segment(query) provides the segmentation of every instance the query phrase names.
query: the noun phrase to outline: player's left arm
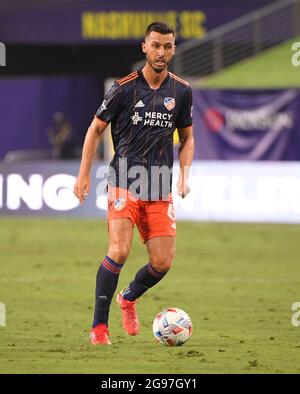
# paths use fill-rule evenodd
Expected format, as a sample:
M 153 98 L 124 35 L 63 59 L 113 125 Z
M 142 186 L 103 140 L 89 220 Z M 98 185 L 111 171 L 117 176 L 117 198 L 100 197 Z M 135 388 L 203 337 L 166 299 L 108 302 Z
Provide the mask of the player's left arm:
M 180 142 L 179 151 L 179 157 L 180 171 L 177 184 L 177 190 L 179 195 L 183 198 L 188 194 L 190 190 L 188 185 L 188 181 L 189 175 L 194 153 L 194 146 L 193 129 L 192 125 L 187 127 L 178 129 L 179 138 Z

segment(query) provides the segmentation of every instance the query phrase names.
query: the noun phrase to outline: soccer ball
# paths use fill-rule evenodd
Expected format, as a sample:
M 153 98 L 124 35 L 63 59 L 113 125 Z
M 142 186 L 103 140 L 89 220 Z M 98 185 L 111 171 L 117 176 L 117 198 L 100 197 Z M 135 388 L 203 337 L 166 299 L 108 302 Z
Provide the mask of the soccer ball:
M 187 313 L 182 310 L 178 308 L 169 308 L 160 312 L 155 318 L 153 324 L 153 333 L 155 338 L 162 344 L 169 346 L 180 346 L 184 344 L 190 337 L 192 333 L 192 322 L 190 318 Z

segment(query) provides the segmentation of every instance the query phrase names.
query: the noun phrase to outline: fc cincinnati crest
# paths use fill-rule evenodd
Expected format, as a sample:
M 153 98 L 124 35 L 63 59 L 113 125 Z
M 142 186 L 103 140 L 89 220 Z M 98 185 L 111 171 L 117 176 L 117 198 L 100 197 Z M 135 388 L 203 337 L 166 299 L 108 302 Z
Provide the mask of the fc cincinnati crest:
M 170 111 L 171 110 L 175 107 L 175 99 L 170 97 L 166 97 L 165 99 L 164 97 L 164 104 L 166 108 Z
M 126 200 L 122 198 L 120 199 L 115 200 L 114 204 L 114 208 L 118 211 L 119 211 L 123 210 L 126 205 Z

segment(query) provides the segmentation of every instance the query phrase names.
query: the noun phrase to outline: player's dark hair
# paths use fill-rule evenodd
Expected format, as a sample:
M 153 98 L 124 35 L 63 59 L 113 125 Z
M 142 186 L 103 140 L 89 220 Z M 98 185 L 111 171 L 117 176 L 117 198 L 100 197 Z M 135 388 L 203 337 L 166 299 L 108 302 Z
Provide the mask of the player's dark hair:
M 161 34 L 173 34 L 173 36 L 175 36 L 175 32 L 174 29 L 165 23 L 158 21 L 157 21 L 150 23 L 146 30 L 145 35 L 146 38 L 152 31 L 157 32 Z

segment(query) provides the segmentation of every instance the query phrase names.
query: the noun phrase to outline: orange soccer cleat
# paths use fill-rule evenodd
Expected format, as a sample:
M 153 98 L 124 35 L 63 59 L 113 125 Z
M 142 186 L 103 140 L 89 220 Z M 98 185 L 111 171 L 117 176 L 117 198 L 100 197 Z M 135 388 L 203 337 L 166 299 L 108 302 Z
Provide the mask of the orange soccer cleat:
M 109 338 L 109 333 L 108 328 L 106 324 L 99 324 L 91 329 L 90 337 L 90 341 L 92 345 L 110 345 L 112 344 Z
M 137 314 L 136 307 L 137 300 L 133 301 L 129 301 L 123 298 L 123 294 L 124 290 L 122 290 L 117 296 L 117 302 L 120 307 L 122 314 L 122 321 L 123 329 L 130 335 L 137 335 L 139 332 L 140 325 Z

